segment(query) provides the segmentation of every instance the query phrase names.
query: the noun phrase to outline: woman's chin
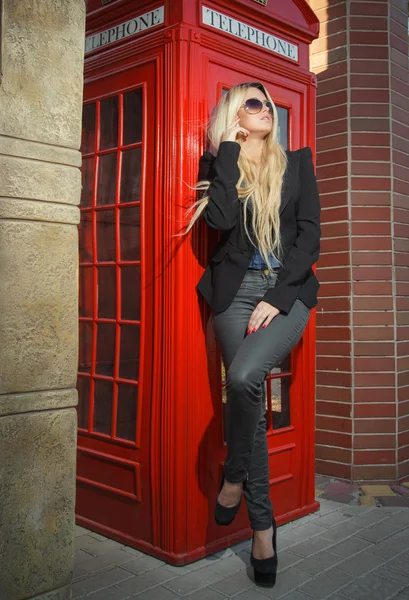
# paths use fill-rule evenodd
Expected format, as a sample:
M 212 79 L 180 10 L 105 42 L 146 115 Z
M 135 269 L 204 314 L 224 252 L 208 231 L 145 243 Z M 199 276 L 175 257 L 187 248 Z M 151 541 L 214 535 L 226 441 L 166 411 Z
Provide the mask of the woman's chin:
M 267 135 L 271 133 L 272 128 L 269 126 L 260 126 L 262 127 L 255 128 L 250 131 L 250 134 L 254 137 L 261 137 L 265 138 Z

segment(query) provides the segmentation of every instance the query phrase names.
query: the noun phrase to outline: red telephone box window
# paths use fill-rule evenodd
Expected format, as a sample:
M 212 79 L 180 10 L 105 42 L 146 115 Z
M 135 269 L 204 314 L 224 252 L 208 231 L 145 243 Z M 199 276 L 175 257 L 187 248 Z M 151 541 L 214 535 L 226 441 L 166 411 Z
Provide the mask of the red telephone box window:
M 79 427 L 87 432 L 136 442 L 140 340 L 141 293 L 140 281 L 141 255 L 140 194 L 143 146 L 142 134 L 143 92 L 141 87 L 85 105 L 83 113 L 83 185 L 81 205 L 80 244 L 80 349 L 78 382 L 79 400 Z

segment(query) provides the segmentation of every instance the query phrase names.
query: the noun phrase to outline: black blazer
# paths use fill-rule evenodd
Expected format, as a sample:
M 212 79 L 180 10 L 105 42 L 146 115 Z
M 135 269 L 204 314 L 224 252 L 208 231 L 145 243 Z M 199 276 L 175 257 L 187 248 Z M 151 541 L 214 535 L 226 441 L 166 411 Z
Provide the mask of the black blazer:
M 282 265 L 279 270 L 275 287 L 268 289 L 262 300 L 271 304 L 287 315 L 298 296 L 310 309 L 317 304 L 318 281 L 311 268 L 318 259 L 320 246 L 320 208 L 319 197 L 310 148 L 306 147 L 299 150 L 287 152 L 288 163 L 283 182 L 280 212 L 280 232 L 283 248 Z M 216 158 L 209 152 L 205 152 L 200 159 L 198 180 L 211 180 L 208 192 L 210 197 L 203 215 L 207 224 L 212 228 L 223 232 L 221 239 L 212 253 L 207 267 L 196 287 L 214 311 L 221 312 L 229 307 L 241 284 L 252 257 L 254 248 L 245 233 L 242 206 L 239 200 L 236 185 L 239 178 L 239 171 L 237 163 L 241 148 L 239 143 L 227 141 L 221 143 Z

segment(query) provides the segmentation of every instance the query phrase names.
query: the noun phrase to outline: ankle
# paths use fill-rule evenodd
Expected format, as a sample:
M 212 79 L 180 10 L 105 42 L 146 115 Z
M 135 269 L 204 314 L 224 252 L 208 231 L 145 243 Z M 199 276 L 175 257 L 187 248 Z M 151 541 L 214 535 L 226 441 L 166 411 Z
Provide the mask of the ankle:
M 224 486 L 226 490 L 229 490 L 233 491 L 237 490 L 242 489 L 242 484 L 241 482 L 237 483 L 232 483 L 228 481 L 225 478 L 224 482 Z
M 254 534 L 254 539 L 262 541 L 267 540 L 271 540 L 272 538 L 272 533 L 273 529 L 271 526 L 269 529 L 263 530 L 257 530 L 253 532 Z

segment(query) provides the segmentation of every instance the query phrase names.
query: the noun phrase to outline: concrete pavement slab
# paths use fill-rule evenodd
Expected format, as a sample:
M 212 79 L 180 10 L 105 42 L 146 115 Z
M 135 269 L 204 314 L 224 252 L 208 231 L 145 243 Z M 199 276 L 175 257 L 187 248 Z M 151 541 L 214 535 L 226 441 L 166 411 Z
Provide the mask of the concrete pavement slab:
M 279 551 L 278 571 L 279 573 L 284 570 L 292 566 L 296 566 L 302 559 L 303 557 L 293 554 L 289 551 L 283 550 L 285 551 Z
M 337 568 L 342 571 L 350 575 L 351 577 L 356 578 L 362 575 L 375 569 L 379 569 L 380 566 L 384 564 L 383 560 L 376 556 L 364 551 L 350 558 L 339 564 L 338 564 Z
M 238 554 L 219 561 L 215 564 L 210 567 L 215 572 L 223 576 L 228 576 L 239 571 L 246 569 L 250 564 L 250 554 L 244 551 L 238 552 Z
M 364 530 L 362 526 L 355 522 L 351 520 L 345 522 L 330 528 L 325 531 L 322 536 L 325 540 L 326 539 L 334 541 L 334 543 L 356 534 Z
M 355 580 L 355 581 L 342 590 L 342 594 L 349 600 L 388 600 L 398 593 L 403 586 L 400 582 L 385 579 L 380 577 L 374 573 L 368 573 L 368 574 Z
M 331 547 L 331 552 L 340 556 L 344 558 L 350 557 L 374 545 L 373 542 L 359 538 L 351 537 L 346 539 Z
M 307 557 L 315 554 L 329 547 L 333 546 L 334 542 L 331 540 L 324 539 L 321 535 L 314 538 L 291 546 L 287 551 L 291 553 L 301 557 Z
M 301 562 L 297 564 L 297 569 L 311 576 L 315 576 L 320 574 L 332 567 L 340 563 L 340 557 L 334 554 L 329 551 L 322 551 L 301 561 Z M 376 557 L 372 557 L 372 558 L 376 560 Z
M 393 600 L 409 600 L 409 587 L 399 592 L 395 597 L 394 595 Z
M 162 566 L 144 573 L 143 576 L 136 575 L 124 581 L 118 583 L 117 586 L 132 595 L 157 587 L 166 582 L 170 583 L 174 579 L 179 579 L 175 575 L 169 572 L 164 565 Z
M 132 573 L 126 571 L 119 567 L 115 567 L 94 575 L 74 583 L 72 586 L 72 594 L 73 600 L 80 598 L 94 592 L 107 588 L 132 577 Z
M 403 585 L 407 585 L 408 581 L 408 576 L 409 562 L 406 562 L 406 565 L 403 569 L 392 560 L 385 564 L 377 570 L 377 575 L 386 579 L 390 579 L 395 580 L 402 583 Z
M 197 590 L 188 595 L 184 597 L 191 600 L 225 600 L 225 596 L 208 587 Z M 159 600 L 159 597 L 156 599 Z
M 88 559 L 75 566 L 73 580 L 76 581 L 83 578 L 88 575 L 116 566 L 123 566 L 124 564 L 133 560 L 131 555 L 124 552 L 119 548 L 111 551 L 100 556 L 94 557 L 89 555 Z
M 360 530 L 362 531 L 357 532 L 357 536 L 370 541 L 379 541 L 390 536 L 399 529 L 396 525 L 387 523 L 387 525 L 385 521 Z
M 229 598 L 239 594 L 239 593 L 249 589 L 255 587 L 254 583 L 250 578 L 248 572 L 244 571 L 239 571 L 233 575 L 221 579 L 217 583 L 212 583 L 209 587 L 223 595 L 229 597 Z
M 162 586 L 158 586 L 160 587 L 155 587 L 131 597 L 127 596 L 129 600 L 133 599 L 144 600 L 175 600 L 181 597 L 167 589 Z
M 164 565 L 164 562 L 154 557 L 147 555 L 142 555 L 142 557 L 132 558 L 131 556 L 131 560 L 124 563 L 123 568 L 135 575 L 135 574 L 139 575 L 162 566 Z
M 124 600 L 129 597 L 129 594 L 123 590 L 122 590 L 116 586 L 111 586 L 113 587 L 106 588 L 87 595 L 87 600 Z
M 349 575 L 341 571 L 336 568 L 332 568 L 324 573 L 319 575 L 300 587 L 300 591 L 308 593 L 317 599 L 324 599 L 336 592 L 341 588 L 349 583 L 351 579 Z
M 408 547 L 407 541 L 403 538 L 400 538 L 397 533 L 389 538 L 381 540 L 379 543 L 375 543 L 368 547 L 366 551 L 379 557 L 384 559 L 385 562 L 389 560 L 402 554 Z
M 293 592 L 292 592 L 288 595 L 282 597 L 282 600 L 312 600 L 313 597 L 303 592 L 297 591 Z
M 223 579 L 224 578 L 209 567 L 205 567 L 184 575 L 183 575 L 172 580 L 165 584 L 165 587 L 170 590 L 181 596 L 186 595 L 201 588 L 209 586 Z M 233 576 L 236 577 L 237 573 Z
M 338 510 L 322 515 L 318 514 L 314 522 L 315 523 L 321 526 L 330 527 L 346 521 L 352 518 L 349 514 L 342 510 Z
M 262 600 L 267 597 L 281 600 L 409 600 L 409 509 L 400 507 L 362 507 L 357 504 L 344 505 L 326 499 L 322 503 L 323 510 L 280 527 L 278 533 L 279 567 L 276 586 L 271 589 L 259 588 L 254 585 L 252 570 L 249 566 L 251 541 L 247 540 L 189 565 L 177 567 L 77 527 L 76 581 L 73 586 L 73 600 L 175 600 L 182 597 L 197 600 L 221 600 L 234 597 L 240 600 Z
M 360 513 L 356 514 L 351 522 L 355 523 L 363 527 L 367 527 L 380 522 L 384 521 L 390 517 L 390 515 L 380 510 L 371 511 L 370 512 L 364 511 Z

